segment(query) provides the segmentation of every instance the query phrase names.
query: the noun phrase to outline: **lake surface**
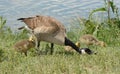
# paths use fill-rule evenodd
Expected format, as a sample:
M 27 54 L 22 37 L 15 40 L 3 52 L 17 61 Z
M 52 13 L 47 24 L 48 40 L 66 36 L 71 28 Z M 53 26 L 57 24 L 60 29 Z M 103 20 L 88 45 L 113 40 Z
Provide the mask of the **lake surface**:
M 7 19 L 7 25 L 14 29 L 16 29 L 16 28 L 21 26 L 25 24 L 16 20 L 19 19 L 17 18 L 26 17 L 38 15 L 47 15 L 52 16 L 61 21 L 65 26 L 69 26 L 70 20 L 78 16 L 83 17 L 88 17 L 89 14 L 91 10 L 92 10 L 96 8 L 103 7 L 104 5 L 104 0 L 0 0 L 0 16 L 2 16 Z M 118 6 L 120 11 L 120 0 L 114 0 L 116 5 L 117 5 L 117 8 Z

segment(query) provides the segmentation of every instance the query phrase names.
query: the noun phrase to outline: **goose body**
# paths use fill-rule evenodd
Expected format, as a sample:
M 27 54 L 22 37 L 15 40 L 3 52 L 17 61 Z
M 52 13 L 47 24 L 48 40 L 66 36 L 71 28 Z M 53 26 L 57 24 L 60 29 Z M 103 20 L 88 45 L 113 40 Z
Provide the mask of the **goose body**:
M 81 53 L 81 50 L 70 40 L 66 37 L 66 30 L 63 24 L 54 18 L 49 16 L 45 16 L 38 15 L 38 16 L 25 18 L 21 18 L 17 19 L 20 20 L 24 22 L 32 31 L 33 33 L 36 37 L 38 42 L 37 46 L 39 47 L 40 43 L 39 45 L 40 41 L 50 42 L 51 44 L 51 49 L 53 49 L 53 44 L 63 45 L 68 46 L 70 46 L 78 52 Z

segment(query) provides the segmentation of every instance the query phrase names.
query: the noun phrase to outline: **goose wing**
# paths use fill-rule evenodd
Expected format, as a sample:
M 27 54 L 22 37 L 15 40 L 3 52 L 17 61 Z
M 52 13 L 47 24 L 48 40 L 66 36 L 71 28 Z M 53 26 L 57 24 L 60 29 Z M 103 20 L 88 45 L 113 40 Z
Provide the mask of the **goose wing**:
M 60 30 L 65 31 L 65 29 L 63 25 L 61 24 L 63 23 L 61 23 L 57 20 L 51 17 L 47 16 L 36 16 L 36 17 L 22 18 L 21 18 L 17 20 L 22 20 L 28 27 L 38 33 L 50 33 L 48 34 L 58 32 Z
M 59 31 L 59 27 L 56 25 L 51 25 L 53 26 L 47 25 L 44 24 L 44 25 L 36 27 L 34 30 L 35 33 L 40 33 L 47 34 L 45 33 L 51 34 L 55 33 Z

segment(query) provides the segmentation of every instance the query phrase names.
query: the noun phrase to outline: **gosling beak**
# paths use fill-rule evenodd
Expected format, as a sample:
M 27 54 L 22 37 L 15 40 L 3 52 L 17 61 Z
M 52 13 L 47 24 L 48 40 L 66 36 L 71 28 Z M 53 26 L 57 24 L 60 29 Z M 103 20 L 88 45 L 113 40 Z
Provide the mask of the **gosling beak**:
M 29 38 L 29 41 L 33 41 L 33 37 L 31 35 Z
M 90 55 L 91 54 L 93 54 L 93 51 L 88 48 L 82 48 L 80 49 L 82 54 L 86 54 L 86 53 Z

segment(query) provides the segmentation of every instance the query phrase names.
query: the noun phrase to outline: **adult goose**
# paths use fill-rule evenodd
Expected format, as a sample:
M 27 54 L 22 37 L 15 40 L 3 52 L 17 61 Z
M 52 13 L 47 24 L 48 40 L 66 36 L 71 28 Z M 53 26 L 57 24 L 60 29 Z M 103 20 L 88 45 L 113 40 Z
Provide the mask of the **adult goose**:
M 20 20 L 25 23 L 30 30 L 32 30 L 32 31 L 35 36 L 37 40 L 37 47 L 38 49 L 40 45 L 40 41 L 50 42 L 51 44 L 51 55 L 53 52 L 53 48 L 54 44 L 69 46 L 70 46 L 79 53 L 81 54 L 83 51 L 83 50 L 81 51 L 82 50 L 78 47 L 70 40 L 66 37 L 66 30 L 63 24 L 54 18 L 49 16 L 46 16 L 38 15 L 34 17 L 22 18 L 17 19 Z M 84 53 L 85 52 L 89 54 L 93 53 L 92 52 L 90 49 L 86 48 L 84 48 Z M 22 26 L 20 29 L 23 28 Z

